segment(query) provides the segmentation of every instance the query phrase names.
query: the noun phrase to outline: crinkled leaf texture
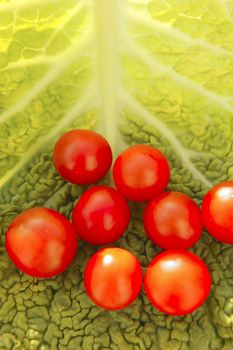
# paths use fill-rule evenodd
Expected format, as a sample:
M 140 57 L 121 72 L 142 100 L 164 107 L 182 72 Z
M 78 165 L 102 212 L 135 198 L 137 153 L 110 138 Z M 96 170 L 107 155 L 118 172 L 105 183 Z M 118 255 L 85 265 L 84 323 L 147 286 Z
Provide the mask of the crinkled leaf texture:
M 83 283 L 83 273 L 86 262 L 96 248 L 81 243 L 77 258 L 67 272 L 51 280 L 35 280 L 18 272 L 7 257 L 4 246 L 6 228 L 14 217 L 23 210 L 35 206 L 47 206 L 58 210 L 69 217 L 74 203 L 84 189 L 64 182 L 57 174 L 52 163 L 51 154 L 54 143 L 61 133 L 72 128 L 90 128 L 102 132 L 111 143 L 115 155 L 129 145 L 136 143 L 149 143 L 161 149 L 169 158 L 172 168 L 172 175 L 169 189 L 184 191 L 195 198 L 199 204 L 208 188 L 213 184 L 233 177 L 233 156 L 232 152 L 233 126 L 233 0 L 8 0 L 0 2 L 0 217 L 1 227 L 0 270 L 0 350 L 31 350 L 118 350 L 233 350 L 233 247 L 215 242 L 206 232 L 192 250 L 204 259 L 212 272 L 213 286 L 209 300 L 198 310 L 187 317 L 167 317 L 152 307 L 143 292 L 134 304 L 122 311 L 108 312 L 93 305 L 85 294 Z M 146 238 L 141 219 L 143 205 L 132 204 L 132 221 L 127 232 L 117 244 L 135 253 L 144 268 L 159 250 Z M 109 175 L 104 181 L 112 182 Z

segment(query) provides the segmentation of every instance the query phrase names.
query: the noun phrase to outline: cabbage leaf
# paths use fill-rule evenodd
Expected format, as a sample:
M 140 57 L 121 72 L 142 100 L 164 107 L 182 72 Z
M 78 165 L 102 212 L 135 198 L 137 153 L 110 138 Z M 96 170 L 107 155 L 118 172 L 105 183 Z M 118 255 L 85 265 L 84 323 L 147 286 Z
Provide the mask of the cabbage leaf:
M 117 312 L 109 312 L 96 307 L 86 296 L 83 285 L 83 273 L 86 262 L 97 248 L 81 243 L 76 259 L 68 271 L 53 279 L 37 280 L 20 273 L 8 259 L 4 246 L 4 238 L 7 227 L 13 218 L 23 210 L 36 206 L 46 206 L 57 210 L 69 217 L 74 204 L 84 188 L 64 182 L 55 171 L 51 156 L 54 142 L 64 131 L 74 128 L 88 128 L 101 132 L 110 142 L 115 156 L 129 145 L 145 142 L 161 149 L 169 159 L 172 169 L 172 174 L 169 189 L 181 191 L 190 195 L 200 204 L 205 193 L 214 183 L 233 178 L 233 0 L 228 0 L 0 0 L 0 220 L 1 234 L 0 257 L 0 350 L 31 350 L 110 350 L 233 350 L 233 247 L 216 242 L 206 232 L 192 250 L 206 261 L 212 273 L 213 283 L 210 297 L 200 309 L 185 317 L 174 317 L 163 315 L 151 306 L 143 291 L 132 306 Z M 117 244 L 136 253 L 144 269 L 159 250 L 146 238 L 141 219 L 143 205 L 131 203 L 132 220 L 127 232 Z M 112 184 L 110 174 L 104 181 Z

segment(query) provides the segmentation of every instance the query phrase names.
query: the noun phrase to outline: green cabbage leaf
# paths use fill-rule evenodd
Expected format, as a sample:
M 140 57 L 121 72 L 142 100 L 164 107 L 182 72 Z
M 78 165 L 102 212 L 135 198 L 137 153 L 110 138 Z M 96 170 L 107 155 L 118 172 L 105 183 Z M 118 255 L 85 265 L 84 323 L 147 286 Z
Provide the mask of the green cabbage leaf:
M 87 261 L 97 248 L 81 243 L 76 259 L 70 268 L 60 276 L 46 280 L 36 280 L 19 272 L 8 259 L 4 248 L 5 232 L 12 219 L 23 210 L 36 206 L 45 206 L 58 210 L 69 218 L 74 204 L 85 188 L 64 182 L 54 168 L 51 156 L 54 142 L 64 131 L 74 128 L 88 128 L 101 132 L 110 142 L 115 156 L 129 145 L 145 142 L 161 149 L 169 159 L 172 169 L 170 189 L 184 192 L 193 197 L 199 205 L 205 193 L 214 183 L 233 178 L 233 0 L 0 0 L 0 231 L 0 350 L 7 350 L 189 350 L 233 350 L 233 247 L 216 242 L 206 232 L 192 250 L 206 261 L 211 271 L 213 280 L 211 295 L 201 308 L 187 317 L 174 317 L 163 315 L 151 306 L 143 291 L 132 305 L 122 311 L 108 312 L 97 307 L 87 298 L 83 285 L 83 272 Z M 143 205 L 131 203 L 132 219 L 127 232 L 117 244 L 135 253 L 145 269 L 149 262 L 159 251 L 146 237 L 141 220 Z M 111 185 L 111 175 L 103 180 Z

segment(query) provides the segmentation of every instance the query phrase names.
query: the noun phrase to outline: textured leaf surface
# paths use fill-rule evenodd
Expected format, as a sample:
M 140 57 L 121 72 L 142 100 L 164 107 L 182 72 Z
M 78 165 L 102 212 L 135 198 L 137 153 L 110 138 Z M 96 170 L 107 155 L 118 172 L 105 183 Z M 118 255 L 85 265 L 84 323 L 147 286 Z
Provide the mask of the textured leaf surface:
M 180 190 L 194 197 L 199 204 L 210 185 L 233 177 L 233 155 L 232 151 L 233 131 L 233 0 L 82 0 L 10 0 L 0 2 L 0 220 L 1 230 L 0 261 L 0 350 L 31 350 L 119 350 L 233 350 L 233 248 L 216 242 L 204 232 L 201 241 L 196 244 L 193 250 L 206 261 L 212 273 L 213 281 L 211 296 L 199 310 L 186 317 L 167 317 L 152 307 L 143 292 L 134 304 L 122 311 L 108 313 L 93 305 L 84 292 L 83 273 L 86 262 L 96 248 L 81 243 L 76 260 L 66 273 L 49 280 L 36 280 L 18 272 L 6 256 L 4 242 L 6 229 L 13 218 L 24 209 L 36 206 L 47 206 L 58 210 L 69 218 L 74 203 L 84 189 L 64 182 L 57 174 L 52 164 L 51 153 L 55 141 L 63 131 L 78 127 L 98 130 L 106 136 L 112 145 L 115 155 L 129 145 L 136 143 L 149 143 L 161 149 L 169 158 L 172 168 L 171 189 Z M 117 244 L 135 253 L 145 269 L 158 250 L 145 236 L 141 220 L 143 206 L 132 203 L 132 221 L 127 232 Z M 106 183 L 112 180 L 107 176 Z

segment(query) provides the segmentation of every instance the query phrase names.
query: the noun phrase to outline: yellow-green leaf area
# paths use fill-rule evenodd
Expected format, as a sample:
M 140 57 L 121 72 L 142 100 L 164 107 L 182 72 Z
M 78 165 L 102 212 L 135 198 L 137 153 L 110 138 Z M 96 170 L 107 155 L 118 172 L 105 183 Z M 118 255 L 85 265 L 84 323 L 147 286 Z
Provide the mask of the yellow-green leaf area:
M 224 245 L 214 240 L 204 231 L 201 240 L 191 249 L 206 262 L 212 274 L 213 284 L 210 296 L 205 304 L 195 312 L 184 317 L 165 316 L 152 306 L 143 291 L 135 302 L 127 308 L 112 313 L 96 307 L 85 294 L 83 275 L 86 263 L 97 248 L 80 241 L 77 257 L 68 270 L 61 275 L 48 280 L 36 280 L 18 271 L 7 257 L 4 244 L 7 227 L 16 216 L 25 209 L 40 206 L 53 208 L 70 218 L 73 206 L 86 188 L 65 182 L 53 167 L 52 154 L 54 143 L 63 132 L 75 128 L 94 129 L 105 136 L 112 146 L 114 157 L 128 146 L 138 143 L 150 144 L 162 150 L 169 160 L 172 171 L 168 190 L 181 191 L 193 197 L 199 205 L 208 189 L 215 183 L 233 178 L 233 157 L 232 153 L 233 131 L 233 92 L 232 78 L 233 56 L 233 0 L 227 0 L 59 0 L 1 0 L 0 8 L 0 196 L 0 350 L 177 350 L 233 350 L 233 251 L 231 246 Z M 135 253 L 145 270 L 151 260 L 160 250 L 146 237 L 142 221 L 144 204 L 130 203 L 132 218 L 126 233 L 116 244 Z M 111 173 L 102 182 L 112 185 Z

